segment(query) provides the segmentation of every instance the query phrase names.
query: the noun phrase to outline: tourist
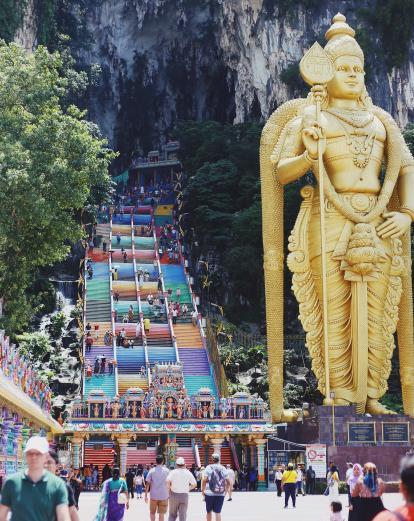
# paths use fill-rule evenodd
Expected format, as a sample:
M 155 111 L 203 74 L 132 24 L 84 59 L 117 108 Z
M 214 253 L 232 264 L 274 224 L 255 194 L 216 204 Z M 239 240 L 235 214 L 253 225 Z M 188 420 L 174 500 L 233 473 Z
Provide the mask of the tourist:
M 228 501 L 232 501 L 232 493 L 234 488 L 235 480 L 235 473 L 232 468 L 231 465 L 227 464 L 226 466 L 227 472 L 227 477 L 229 481 L 230 485 L 228 491 Z
M 95 375 L 99 374 L 100 370 L 100 361 L 99 357 L 97 357 L 95 358 L 94 367 L 94 373 Z
M 101 356 L 100 368 L 100 372 L 101 374 L 105 374 L 106 370 L 106 358 L 105 356 Z
M 347 468 L 345 477 L 345 481 L 347 489 L 348 497 L 348 507 L 349 507 L 351 502 L 350 499 L 351 499 L 350 490 L 348 483 L 349 479 L 352 477 L 353 473 L 353 463 L 349 462 L 347 462 L 346 465 Z
M 88 278 L 89 280 L 93 279 L 93 268 L 90 264 L 90 266 L 88 266 L 87 270 L 88 274 Z
M 187 304 L 184 303 L 182 307 L 182 312 L 183 318 L 185 318 L 188 312 L 188 308 Z
M 128 468 L 128 469 L 125 475 L 125 478 L 128 489 L 128 491 L 132 499 L 134 498 L 134 478 L 135 476 L 131 468 Z
M 241 469 L 239 473 L 239 487 L 240 491 L 246 491 L 247 489 L 247 474 L 246 469 Z
M 99 337 L 99 329 L 100 327 L 98 323 L 95 323 L 94 328 L 95 340 L 98 341 Z
M 91 332 L 88 332 L 86 337 L 85 342 L 86 353 L 89 353 L 91 350 L 93 343 L 93 339 L 90 333 Z
M 181 294 L 181 290 L 179 286 L 176 290 L 176 298 L 178 302 L 180 302 Z
M 157 286 L 157 290 L 160 292 L 162 292 L 162 280 L 161 276 L 158 277 Z
M 128 262 L 128 256 L 125 250 L 123 253 L 123 262 L 126 263 Z
M 111 359 L 108 362 L 108 374 L 111 375 L 113 374 L 114 366 L 114 361 L 115 360 Z
M 98 513 L 94 521 L 122 521 L 125 513 L 125 507 L 129 510 L 129 496 L 126 483 L 124 479 L 120 478 L 120 472 L 119 468 L 113 468 L 113 476 L 104 482 L 103 484 Z
M 116 303 L 117 302 L 119 301 L 119 292 L 114 292 L 113 296 Z
M 150 319 L 148 318 L 144 318 L 144 329 L 146 334 L 148 335 L 150 334 L 150 330 L 151 326 Z
M 143 469 L 139 468 L 136 473 L 134 480 L 134 482 L 135 490 L 137 495 L 137 499 L 141 499 L 142 498 L 143 488 L 145 484 L 145 479 L 143 475 Z
M 297 474 L 294 468 L 292 463 L 289 463 L 286 470 L 283 472 L 282 479 L 282 486 L 284 490 L 285 494 L 285 503 L 284 508 L 288 508 L 289 497 L 290 499 L 291 497 L 293 508 L 297 507 L 296 506 L 296 486 Z
M 92 368 L 90 364 L 88 364 L 86 368 L 86 376 L 87 378 L 91 378 L 93 376 L 93 372 Z
M 384 510 L 384 506 L 381 497 L 384 491 L 384 483 L 378 476 L 376 467 L 374 463 L 369 462 L 364 465 L 363 472 L 363 478 L 358 480 L 350 497 L 359 498 L 355 506 L 355 519 L 359 521 L 372 521 L 376 515 Z
M 113 279 L 114 281 L 118 281 L 119 276 L 118 271 L 118 269 L 116 268 L 114 268 L 113 275 Z
M 103 240 L 102 245 L 102 249 L 105 254 L 107 250 L 107 244 L 106 240 Z
M 134 314 L 133 307 L 131 304 L 128 311 L 128 319 L 130 323 L 132 323 L 134 318 Z
M 275 481 L 277 492 L 277 496 L 280 497 L 281 497 L 282 493 L 282 476 L 283 474 L 280 467 L 279 466 L 276 470 L 275 475 Z
M 342 503 L 338 501 L 332 501 L 330 505 L 331 510 L 330 521 L 344 521 L 344 519 L 342 513 Z
M 121 236 L 119 232 L 116 234 L 116 239 L 118 246 L 121 242 Z
M 198 316 L 198 314 L 196 310 L 193 310 L 191 314 L 192 324 L 195 328 L 197 326 Z
M 257 469 L 253 466 L 249 468 L 248 473 L 247 480 L 248 478 L 248 490 L 251 491 L 256 491 L 257 486 L 258 474 Z
M 120 342 L 123 347 L 125 345 L 126 333 L 125 328 L 122 328 L 119 334 L 120 336 Z
M 168 521 L 176 521 L 178 514 L 179 516 L 179 521 L 186 521 L 187 516 L 189 492 L 196 487 L 196 481 L 194 476 L 185 466 L 185 460 L 181 457 L 177 457 L 176 464 L 177 468 L 170 472 L 167 477 L 167 485 L 170 491 L 169 500 L 169 517 Z
M 80 494 L 82 490 L 82 475 L 80 469 L 74 469 L 70 476 L 69 481 L 71 486 L 74 493 L 75 504 L 77 509 L 79 509 L 79 500 Z
M 91 322 L 88 322 L 85 328 L 86 332 L 89 333 L 91 331 L 92 327 L 90 323 Z
M 331 462 L 330 468 L 327 475 L 327 483 L 329 503 L 333 501 L 339 501 L 339 477 L 337 467 Z
M 172 310 L 172 320 L 173 324 L 176 324 L 177 322 L 177 310 L 175 306 Z
M 71 521 L 79 521 L 79 518 L 77 510 L 77 503 L 75 499 L 74 492 L 71 485 L 61 476 L 62 481 L 65 483 L 68 495 L 68 506 L 70 518 Z M 57 453 L 51 449 L 46 456 L 45 467 L 46 470 L 55 475 L 56 475 L 59 463 L 59 458 Z
M 375 517 L 374 521 L 414 521 L 414 456 L 411 454 L 403 458 L 401 462 L 400 483 L 400 490 L 405 502 L 393 512 L 386 511 L 379 514 Z
M 207 521 L 212 521 L 212 512 L 214 512 L 216 521 L 221 521 L 221 512 L 223 505 L 225 496 L 230 486 L 230 481 L 228 480 L 226 468 L 220 464 L 220 454 L 216 453 L 212 453 L 212 464 L 208 465 L 205 470 L 202 479 L 201 490 L 206 502 Z
M 102 471 L 102 478 L 103 482 L 107 480 L 111 477 L 112 473 L 110 468 L 108 464 L 109 463 L 106 463 L 103 468 Z
M 169 493 L 166 480 L 170 472 L 164 464 L 164 457 L 160 454 L 156 456 L 156 461 L 157 465 L 149 471 L 145 479 L 146 481 L 144 498 L 146 503 L 148 502 L 148 492 L 150 492 L 150 520 L 155 521 L 157 512 L 158 514 L 158 521 L 164 521 L 164 516 L 167 511 Z
M 62 480 L 44 469 L 45 462 L 49 451 L 49 447 L 46 437 L 34 436 L 28 440 L 24 450 L 26 458 L 27 470 L 10 475 L 6 480 L 1 491 L 0 510 L 0 521 L 7 521 L 10 512 L 13 519 L 20 521 L 48 521 L 52 520 L 61 521 L 70 521 L 68 506 L 68 494 L 66 486 Z
M 315 472 L 311 465 L 307 468 L 306 475 L 306 494 L 314 494 L 315 490 L 316 473 Z
M 352 470 L 352 475 L 348 478 L 347 483 L 348 488 L 350 496 L 350 503 L 349 510 L 348 521 L 357 521 L 357 514 L 359 498 L 351 496 L 357 483 L 362 479 L 363 473 L 361 465 L 357 464 L 354 464 Z
M 297 465 L 296 470 L 297 475 L 296 482 L 296 495 L 299 495 L 300 492 L 303 496 L 303 487 L 302 489 L 303 481 L 303 474 L 302 469 L 300 465 Z

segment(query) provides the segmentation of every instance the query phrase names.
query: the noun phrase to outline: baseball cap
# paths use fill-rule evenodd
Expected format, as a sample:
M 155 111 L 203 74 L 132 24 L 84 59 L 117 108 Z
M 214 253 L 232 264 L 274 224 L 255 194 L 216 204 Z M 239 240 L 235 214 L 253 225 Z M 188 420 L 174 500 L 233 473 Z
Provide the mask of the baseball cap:
M 45 454 L 49 452 L 49 444 L 46 438 L 45 437 L 37 436 L 32 436 L 27 442 L 26 446 L 24 450 L 25 453 L 31 450 L 37 451 L 43 454 Z
M 179 465 L 185 465 L 185 461 L 183 457 L 178 457 L 176 461 L 176 464 Z
M 220 454 L 216 453 L 213 453 L 212 455 L 212 459 L 216 461 L 220 461 Z

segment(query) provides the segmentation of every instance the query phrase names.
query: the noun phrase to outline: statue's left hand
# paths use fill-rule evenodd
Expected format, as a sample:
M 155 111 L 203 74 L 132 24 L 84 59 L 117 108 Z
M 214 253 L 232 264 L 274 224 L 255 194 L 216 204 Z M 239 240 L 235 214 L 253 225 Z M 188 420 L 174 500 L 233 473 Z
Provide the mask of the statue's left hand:
M 411 216 L 405 213 L 398 212 L 392 211 L 394 212 L 384 212 L 383 216 L 386 220 L 376 228 L 379 237 L 384 238 L 398 238 L 409 229 L 412 221 Z

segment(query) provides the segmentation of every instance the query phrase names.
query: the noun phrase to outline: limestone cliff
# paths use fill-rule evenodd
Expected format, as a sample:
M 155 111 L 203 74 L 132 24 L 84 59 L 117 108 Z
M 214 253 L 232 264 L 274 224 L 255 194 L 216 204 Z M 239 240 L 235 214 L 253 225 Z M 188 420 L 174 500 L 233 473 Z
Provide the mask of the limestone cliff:
M 352 26 L 361 27 L 364 23 L 359 14 L 362 7 L 373 10 L 377 0 L 323 0 L 319 2 L 282 0 L 102 0 L 82 0 L 84 10 L 82 20 L 89 34 L 90 43 L 78 49 L 78 58 L 83 67 L 96 63 L 102 67 L 101 84 L 90 91 L 89 105 L 91 118 L 97 121 L 114 146 L 123 153 L 123 165 L 127 164 L 134 150 L 146 149 L 165 139 L 177 119 L 211 118 L 223 121 L 240 122 L 250 119 L 264 119 L 281 103 L 300 92 L 301 80 L 294 81 L 295 66 L 306 48 L 317 38 L 321 41 L 333 15 L 338 11 L 344 12 Z M 414 51 L 410 49 L 410 58 L 401 67 L 387 70 L 384 59 L 376 57 L 368 63 L 370 70 L 368 85 L 373 101 L 392 112 L 402 127 L 406 125 L 414 111 Z M 364 29 L 374 47 L 380 38 L 368 24 Z M 290 80 L 285 79 L 290 69 Z

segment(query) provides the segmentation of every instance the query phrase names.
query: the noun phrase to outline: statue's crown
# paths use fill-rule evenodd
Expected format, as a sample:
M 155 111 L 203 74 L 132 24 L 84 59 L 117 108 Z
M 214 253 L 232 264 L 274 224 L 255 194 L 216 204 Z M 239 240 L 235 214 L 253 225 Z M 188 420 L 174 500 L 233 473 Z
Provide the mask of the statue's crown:
M 355 56 L 361 59 L 362 63 L 364 63 L 364 55 L 362 50 L 354 38 L 356 32 L 346 22 L 346 17 L 340 13 L 338 13 L 333 17 L 331 26 L 327 31 L 325 35 L 328 42 L 325 47 L 325 50 L 330 57 L 334 60 L 341 56 Z

